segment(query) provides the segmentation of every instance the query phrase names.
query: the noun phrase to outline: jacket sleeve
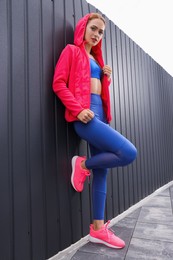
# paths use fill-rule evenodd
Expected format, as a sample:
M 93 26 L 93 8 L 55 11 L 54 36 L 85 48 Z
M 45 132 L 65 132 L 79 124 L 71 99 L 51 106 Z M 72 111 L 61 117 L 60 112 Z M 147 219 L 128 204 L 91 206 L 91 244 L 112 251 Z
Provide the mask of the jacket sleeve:
M 68 87 L 68 83 L 73 56 L 72 50 L 70 46 L 68 44 L 62 52 L 58 61 L 56 65 L 55 70 L 53 81 L 53 90 L 55 93 L 59 98 L 67 109 L 69 110 L 71 114 L 75 117 L 84 109 L 76 99 L 73 94 Z

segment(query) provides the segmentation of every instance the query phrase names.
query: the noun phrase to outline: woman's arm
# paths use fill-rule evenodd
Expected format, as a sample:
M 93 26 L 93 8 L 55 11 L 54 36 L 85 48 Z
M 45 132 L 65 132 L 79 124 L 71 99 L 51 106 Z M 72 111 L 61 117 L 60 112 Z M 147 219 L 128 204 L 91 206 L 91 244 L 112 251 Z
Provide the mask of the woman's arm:
M 73 94 L 69 89 L 67 86 L 69 78 L 72 61 L 73 55 L 70 45 L 69 46 L 68 44 L 62 52 L 58 61 L 56 65 L 53 81 L 53 89 L 55 93 L 60 99 L 66 108 L 70 111 L 73 116 L 77 117 L 78 114 L 84 109 L 76 99 Z

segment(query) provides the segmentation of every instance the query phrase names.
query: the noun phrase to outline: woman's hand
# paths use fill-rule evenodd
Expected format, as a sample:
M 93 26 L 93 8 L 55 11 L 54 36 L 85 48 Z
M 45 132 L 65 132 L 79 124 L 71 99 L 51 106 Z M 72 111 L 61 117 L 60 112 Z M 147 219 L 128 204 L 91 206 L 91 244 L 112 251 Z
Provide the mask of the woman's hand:
M 82 122 L 86 124 L 87 123 L 93 119 L 94 115 L 93 111 L 92 111 L 89 109 L 85 109 L 81 111 L 77 116 L 78 119 Z
M 108 79 L 110 79 L 112 71 L 111 67 L 107 65 L 105 65 L 102 70 L 103 70 L 103 73 L 108 76 Z

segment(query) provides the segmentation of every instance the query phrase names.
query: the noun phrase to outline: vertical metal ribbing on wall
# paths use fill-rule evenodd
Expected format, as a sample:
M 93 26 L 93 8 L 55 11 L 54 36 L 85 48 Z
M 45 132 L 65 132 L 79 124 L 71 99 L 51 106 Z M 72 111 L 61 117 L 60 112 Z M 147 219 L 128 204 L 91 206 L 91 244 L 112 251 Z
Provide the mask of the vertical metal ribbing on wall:
M 145 155 L 145 148 L 143 145 L 144 131 L 144 120 L 142 106 L 142 92 L 141 94 L 142 88 L 141 73 L 141 69 L 139 55 L 139 48 L 135 43 L 134 45 L 134 62 L 135 74 L 134 72 L 135 79 L 135 83 L 136 101 L 137 119 L 138 131 L 136 134 L 138 137 L 138 156 L 136 160 L 137 160 L 138 168 L 137 177 L 138 195 L 138 199 L 141 199 L 142 197 L 142 180 L 141 182 L 143 170 L 145 164 L 143 158 L 145 158 L 144 153 Z
M 162 108 L 163 114 L 163 123 L 162 121 L 163 127 L 163 135 L 164 133 L 163 142 L 163 148 L 164 162 L 165 162 L 163 166 L 163 173 L 169 172 L 169 162 L 168 160 L 169 156 L 167 146 L 168 148 L 169 142 L 167 139 L 168 136 L 167 131 L 167 115 L 166 111 L 170 111 L 167 108 L 167 104 L 169 108 L 169 106 L 165 97 L 166 95 L 165 96 L 166 91 L 164 89 L 164 85 L 168 85 L 166 84 L 164 84 L 164 71 L 163 73 L 160 67 L 160 72 L 161 92 L 162 104 L 163 104 Z M 168 116 L 169 118 L 169 115 Z
M 131 114 L 130 112 L 131 118 L 131 140 L 135 145 L 137 144 L 136 140 L 135 129 L 135 107 L 134 96 L 134 92 L 133 73 L 133 48 L 132 50 L 133 43 L 131 39 L 129 37 L 128 40 L 129 58 L 129 79 L 129 94 L 131 102 L 130 108 Z M 134 204 L 137 199 L 137 186 L 136 184 L 133 188 L 133 185 L 135 182 L 137 171 L 137 160 L 135 160 L 131 166 L 132 170 L 132 174 L 131 179 L 132 179 L 131 188 L 132 196 L 131 203 L 130 205 Z
M 113 128 L 118 129 L 119 129 L 119 115 L 120 117 L 119 108 L 119 87 L 118 89 L 119 81 L 119 77 L 117 67 L 117 50 L 116 33 L 116 29 L 113 23 L 111 23 L 111 28 L 110 26 L 111 31 L 110 35 L 111 39 L 111 45 L 112 69 L 112 76 L 111 91 L 113 96 L 111 96 L 111 100 L 112 104 L 111 108 L 112 112 L 112 120 L 111 124 Z M 112 197 L 113 209 L 113 213 L 114 215 L 118 215 L 119 213 L 119 201 L 118 196 L 119 192 L 118 179 L 118 170 L 116 169 L 111 169 L 112 175 L 112 191 L 113 199 Z
M 122 98 L 124 109 L 122 117 L 123 117 L 122 124 L 122 133 L 125 137 L 129 139 L 129 117 L 128 113 L 129 109 L 129 105 L 128 88 L 127 72 L 126 55 L 126 49 L 125 38 L 125 34 L 121 31 L 120 35 L 121 49 L 122 68 L 122 92 L 123 100 Z M 124 195 L 124 209 L 122 210 L 126 210 L 129 206 L 129 167 L 124 167 L 123 170 L 123 177 Z
M 14 255 L 15 248 L 14 247 L 14 195 L 13 168 L 13 152 L 12 154 L 13 148 L 13 137 L 12 133 L 13 123 L 12 114 L 13 116 L 12 107 L 13 80 L 12 73 L 12 11 L 11 0 L 7 1 L 7 26 L 8 54 L 8 75 L 9 75 L 7 84 L 8 88 L 8 101 L 7 99 L 8 105 L 7 111 L 8 115 L 8 160 L 9 164 L 8 164 L 9 184 L 9 204 L 10 210 L 9 208 L 10 222 L 10 235 L 9 233 L 10 239 L 10 247 L 9 245 L 10 250 L 10 254 L 9 258 L 13 259 Z
M 130 40 L 126 35 L 125 37 L 126 54 L 127 74 L 127 90 L 129 102 L 128 112 L 129 122 L 129 136 L 127 136 L 133 144 L 135 144 L 134 131 L 134 113 L 133 109 L 134 109 L 133 105 L 133 101 L 132 96 L 133 98 L 132 91 L 132 87 L 131 68 L 131 61 L 130 44 Z M 134 202 L 134 191 L 132 188 L 132 186 L 134 182 L 133 173 L 135 168 L 135 164 L 134 163 L 128 167 L 129 181 L 129 192 L 128 196 L 129 198 L 129 205 L 132 205 Z
M 29 34 L 28 25 L 28 0 L 24 3 L 24 42 L 25 54 L 24 59 L 25 69 L 24 67 L 25 73 L 24 77 L 25 81 L 25 128 L 26 134 L 25 138 L 26 156 L 26 171 L 27 191 L 27 200 L 28 206 L 27 204 L 28 210 L 28 231 L 30 254 L 28 258 L 33 259 L 32 237 L 32 216 L 31 197 L 31 178 L 30 171 L 31 173 L 30 164 L 30 134 L 29 117 L 30 113 L 29 112 L 29 52 L 28 48 L 29 38 L 28 32 Z
M 160 110 L 159 95 L 159 87 L 158 76 L 157 69 L 157 65 L 152 59 L 152 67 L 154 79 L 154 91 L 155 91 L 153 99 L 155 100 L 155 132 L 157 147 L 157 161 L 155 162 L 158 166 L 157 167 L 157 173 L 155 174 L 158 174 L 160 181 L 160 185 L 164 184 L 163 183 L 162 173 L 161 168 L 162 170 L 162 164 L 161 160 L 162 156 L 161 142 L 162 134 L 160 131 L 160 126 L 159 128 L 161 118 L 160 115 Z
M 119 63 L 118 52 L 120 44 L 119 43 L 118 38 L 119 28 L 116 27 L 115 30 L 115 39 L 116 49 L 114 57 L 114 61 L 116 59 L 115 63 L 116 65 L 116 74 L 117 78 L 115 78 L 114 85 L 115 83 L 115 87 L 114 87 L 116 95 L 115 98 L 115 120 L 115 127 L 117 131 L 121 132 L 121 114 L 120 97 L 120 82 L 119 67 Z M 120 194 L 123 192 L 122 188 L 124 188 L 118 184 L 120 184 L 120 175 L 122 171 L 121 172 L 118 168 L 117 170 L 117 179 L 116 177 L 117 183 L 116 185 L 117 189 L 117 194 L 116 192 L 117 198 L 117 205 L 118 207 L 116 211 L 117 211 L 119 215 L 122 210 L 121 207 L 121 203 Z M 115 82 L 116 80 L 116 84 Z
M 173 120 L 173 106 L 172 108 L 173 93 L 172 88 L 173 90 L 173 76 L 172 78 L 169 74 L 169 79 L 167 76 L 165 71 L 164 74 L 165 81 L 169 82 L 167 83 L 169 90 L 165 99 L 165 118 L 167 118 L 167 125 L 165 135 L 166 142 L 167 158 L 167 165 L 166 169 L 169 174 L 168 179 L 169 181 L 171 178 L 171 177 L 173 170 L 173 162 L 172 158 L 173 150 L 173 134 L 172 130 Z M 167 109 L 167 104 L 169 104 L 169 109 Z M 169 137 L 170 135 L 170 139 Z M 164 84 L 163 85 L 164 87 Z
M 70 239 L 72 242 L 73 244 L 81 235 L 81 224 L 82 220 L 81 207 L 81 197 L 78 196 L 77 200 L 75 202 L 77 206 L 81 209 L 76 212 L 76 219 L 78 223 L 78 225 L 76 229 L 76 232 L 73 231 L 75 230 L 74 223 L 73 219 L 74 220 L 73 216 L 74 216 L 73 210 L 73 206 L 74 206 L 72 199 L 71 201 L 71 197 L 70 182 L 69 185 L 68 192 L 69 206 L 69 210 L 70 208 L 69 215 L 69 220 L 71 232 L 70 233 Z M 65 0 L 64 3 L 64 26 L 65 30 L 64 39 L 65 44 L 64 48 L 68 43 L 68 40 L 71 41 L 71 39 L 68 39 L 67 23 L 69 23 L 69 21 L 73 24 L 75 23 L 73 14 L 75 9 L 75 1 L 71 1 L 71 2 L 67 4 L 67 1 L 69 0 Z M 70 165 L 72 155 L 71 154 L 71 149 L 69 148 L 74 144 L 71 139 L 73 139 L 71 135 L 71 131 L 69 130 L 69 126 L 67 123 L 66 128 L 66 132 L 67 152 L 67 158 L 66 156 L 67 169 L 69 178 L 70 178 L 71 168 L 71 163 Z M 79 5 L 80 7 L 80 2 Z
M 160 164 L 159 162 L 160 168 L 159 166 L 160 172 L 160 176 L 164 176 L 165 154 L 164 150 L 165 150 L 164 140 L 164 136 L 163 125 L 164 127 L 163 120 L 164 122 L 163 113 L 163 109 L 165 104 L 164 104 L 162 96 L 162 87 L 160 77 L 161 77 L 160 68 L 160 67 L 157 63 L 156 65 L 156 69 L 157 87 L 158 105 L 158 126 L 159 142 L 160 146 L 159 147 L 159 152 Z M 166 182 L 166 178 L 163 178 L 162 181 L 162 183 Z
M 139 117 L 139 121 L 140 145 L 139 151 L 140 163 L 140 167 L 139 180 L 140 184 L 139 189 L 139 197 L 142 198 L 145 196 L 146 188 L 147 186 L 145 181 L 146 177 L 147 167 L 146 160 L 147 162 L 147 154 L 148 156 L 147 149 L 147 140 L 145 140 L 146 136 L 146 127 L 145 108 L 145 104 L 146 106 L 145 99 L 144 90 L 145 86 L 143 82 L 143 78 L 141 59 L 140 55 L 141 51 L 139 47 L 137 46 L 136 45 L 137 51 L 136 56 L 137 62 L 136 66 L 137 82 L 137 86 L 136 86 L 138 94 L 138 105 L 140 108 L 138 116 Z
M 141 173 L 143 176 L 143 182 L 146 182 L 145 183 L 145 187 L 141 187 L 143 188 L 142 194 L 143 192 L 143 197 L 150 193 L 151 191 L 151 179 L 150 175 L 146 174 L 151 170 L 149 170 L 150 166 L 150 150 L 149 145 L 150 147 L 149 138 L 149 132 L 148 123 L 149 123 L 148 119 L 146 115 L 147 105 L 146 86 L 144 83 L 143 77 L 144 71 L 142 71 L 142 70 L 141 49 L 138 46 L 138 58 L 139 64 L 140 78 L 138 86 L 140 89 L 141 109 L 142 125 L 141 132 L 140 130 L 142 137 L 141 145 L 141 149 L 143 148 L 144 153 L 141 161 L 142 166 L 141 167 Z M 145 179 L 149 179 L 145 181 L 144 181 Z
M 173 139 L 172 138 L 172 128 L 173 118 L 172 114 L 173 110 L 173 108 L 171 112 L 172 96 L 173 98 L 171 91 L 173 85 L 173 83 L 171 87 L 171 76 L 167 77 L 165 71 L 162 71 L 162 75 L 161 79 L 162 83 L 162 89 L 163 105 L 164 103 L 163 110 L 163 114 L 164 114 L 163 118 L 163 122 L 164 142 L 164 148 L 165 146 L 164 155 L 164 162 L 165 160 L 164 168 L 164 172 L 167 173 L 166 179 L 169 180 L 171 175 L 172 169 L 172 144 Z
M 56 188 L 57 206 L 57 228 L 58 232 L 57 237 L 57 245 L 59 249 L 60 251 L 61 249 L 61 242 L 60 244 L 61 238 L 60 220 L 60 197 L 58 194 L 58 177 L 57 175 L 56 184 Z M 55 4 L 54 0 L 52 2 L 52 10 L 53 14 L 52 19 L 52 39 L 53 47 L 52 45 L 53 53 L 53 67 L 54 69 L 57 61 L 55 57 L 56 44 L 55 37 L 56 33 L 55 26 Z M 56 100 L 54 97 L 54 105 L 55 109 L 54 116 L 54 127 L 55 141 L 55 145 L 56 148 L 57 147 L 57 139 L 58 141 L 57 133 L 56 128 L 57 130 L 57 111 Z M 59 158 L 58 157 L 57 149 L 55 148 L 55 154 L 55 158 Z M 56 162 L 56 166 L 55 168 L 57 173 L 58 171 L 58 165 Z
M 138 46 L 134 43 L 133 48 L 134 46 L 134 76 L 136 99 L 136 109 L 137 123 L 136 121 L 137 126 L 137 130 L 136 134 L 138 142 L 138 152 L 139 156 L 137 157 L 137 161 L 138 169 L 137 176 L 138 196 L 138 200 L 141 196 L 141 177 L 143 161 L 144 156 L 143 155 L 144 147 L 142 144 L 143 132 L 142 123 L 143 125 L 142 118 L 141 99 L 141 94 L 140 90 L 141 84 L 139 76 L 139 63 L 138 54 L 139 50 Z M 145 186 L 146 188 L 146 184 L 143 183 Z
M 134 143 L 132 131 L 132 117 L 133 119 L 132 111 L 131 106 L 132 108 L 132 102 L 130 90 L 131 90 L 131 86 L 130 67 L 130 58 L 129 43 L 128 38 L 125 34 L 124 36 L 125 37 L 124 44 L 125 52 L 124 56 L 124 61 L 126 65 L 126 86 L 127 98 L 128 102 L 126 105 L 126 121 L 127 121 L 126 125 L 128 129 L 126 135 L 129 140 L 133 143 Z M 131 166 L 127 168 L 128 180 L 128 193 L 126 193 L 126 197 L 125 208 L 126 208 L 133 204 L 133 192 L 131 189 L 132 182 L 133 176 L 132 178 L 133 172 L 133 167 L 131 164 Z
M 112 67 L 112 80 L 110 88 L 110 92 L 112 93 L 111 98 L 111 104 L 112 120 L 111 125 L 115 130 L 117 126 L 118 110 L 118 106 L 116 101 L 118 100 L 118 94 L 117 96 L 118 90 L 118 77 L 116 53 L 117 43 L 116 45 L 115 33 L 116 33 L 114 24 L 110 21 L 109 20 L 110 40 L 110 46 L 107 46 L 107 52 L 109 52 L 109 57 L 111 57 L 111 64 L 107 63 Z M 113 215 L 117 215 L 119 211 L 119 206 L 118 193 L 119 195 L 118 178 L 117 169 L 110 169 L 111 176 L 111 180 L 110 187 L 111 185 L 112 211 Z
M 133 173 L 134 179 L 133 177 L 134 182 L 133 186 L 134 192 L 134 203 L 138 201 L 139 192 L 138 189 L 138 174 L 140 174 L 140 163 L 139 158 L 140 152 L 139 148 L 140 148 L 139 137 L 139 133 L 138 114 L 138 107 L 137 98 L 136 87 L 137 89 L 135 70 L 135 54 L 134 52 L 135 48 L 134 44 L 136 44 L 132 41 L 130 41 L 130 46 L 131 64 L 131 70 L 132 88 L 132 94 L 133 104 L 134 122 L 134 130 L 135 144 L 137 148 L 138 152 L 138 156 L 134 163 L 133 162 L 134 169 Z
M 143 95 L 145 98 L 145 103 L 146 103 L 144 108 L 145 120 L 145 129 L 147 141 L 147 157 L 145 161 L 146 167 L 147 167 L 146 174 L 150 172 L 154 172 L 154 165 L 153 161 L 154 155 L 154 151 L 152 135 L 152 122 L 150 113 L 147 113 L 150 111 L 149 92 L 149 88 L 147 79 L 149 75 L 148 74 L 146 60 L 146 53 L 142 52 L 142 49 L 141 52 L 141 65 L 142 69 L 143 87 Z M 151 185 L 153 189 L 154 181 L 154 177 L 152 174 L 150 178 L 151 180 Z M 149 191 L 151 192 L 151 186 Z M 145 142 L 145 139 L 142 141 Z M 148 139 L 147 137 L 148 134 Z M 144 191 L 145 193 L 145 190 Z
M 172 147 L 173 139 L 173 134 L 172 130 L 173 120 L 173 107 L 170 107 L 172 108 L 168 111 L 168 115 L 166 112 L 165 115 L 171 120 L 168 120 L 167 125 L 167 132 L 168 134 L 166 135 L 167 145 L 167 153 L 168 157 L 167 160 L 169 160 L 169 167 L 167 168 L 169 173 L 169 180 L 171 179 L 173 166 L 172 153 L 173 155 L 173 145 Z M 171 106 L 173 98 L 173 90 L 172 92 L 173 86 L 173 76 L 172 78 L 169 74 L 169 78 L 167 79 L 169 83 L 169 95 L 167 97 L 168 100 L 170 105 Z M 171 136 L 171 142 L 169 139 L 169 133 Z M 167 102 L 164 103 L 167 104 Z M 165 77 L 166 79 L 166 74 Z
M 39 68 L 40 96 L 40 113 L 41 139 L 41 158 L 42 178 L 42 185 L 43 195 L 42 199 L 43 207 L 43 221 L 44 225 L 43 230 L 44 237 L 43 235 L 44 250 L 44 254 L 46 258 L 48 257 L 47 238 L 47 216 L 46 211 L 47 213 L 46 196 L 47 196 L 46 191 L 46 181 L 45 162 L 46 158 L 45 157 L 45 146 L 44 139 L 45 141 L 44 120 L 44 102 L 43 89 L 44 85 L 43 72 L 43 61 L 44 63 L 43 56 L 44 56 L 43 51 L 43 10 L 42 6 L 43 4 L 42 0 L 39 1 L 40 6 L 39 19 Z
M 156 173 L 158 177 L 158 162 L 157 164 L 158 158 L 157 135 L 156 128 L 157 130 L 156 123 L 156 105 L 154 86 L 155 88 L 154 78 L 154 74 L 153 70 L 152 61 L 148 55 L 147 56 L 147 63 L 148 79 L 149 97 L 149 102 L 151 114 L 151 121 L 152 139 L 153 140 L 152 144 L 154 148 L 153 153 L 152 159 L 153 157 L 153 163 L 155 167 L 154 168 L 153 177 Z M 155 180 L 156 182 L 156 179 Z

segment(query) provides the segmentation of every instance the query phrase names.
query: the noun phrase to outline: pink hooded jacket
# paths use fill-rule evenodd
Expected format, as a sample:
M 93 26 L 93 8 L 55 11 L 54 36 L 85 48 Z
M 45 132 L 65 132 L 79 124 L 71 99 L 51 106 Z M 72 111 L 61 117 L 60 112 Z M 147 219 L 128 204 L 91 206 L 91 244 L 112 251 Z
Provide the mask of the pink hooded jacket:
M 64 48 L 56 65 L 53 82 L 53 89 L 55 93 L 66 107 L 65 112 L 65 119 L 69 122 L 76 121 L 78 120 L 77 115 L 84 109 L 90 109 L 90 65 L 89 58 L 86 52 L 85 47 L 85 43 L 84 39 L 85 29 L 89 18 L 91 14 L 87 14 L 81 19 L 79 21 L 76 27 L 74 35 L 74 45 L 69 44 Z M 103 75 L 101 80 L 102 84 L 102 91 L 101 95 L 103 103 L 103 107 L 105 112 L 108 123 L 111 121 L 109 87 L 110 82 L 107 76 Z M 92 54 L 102 68 L 104 64 L 101 47 L 102 39 L 96 46 L 92 47 Z

